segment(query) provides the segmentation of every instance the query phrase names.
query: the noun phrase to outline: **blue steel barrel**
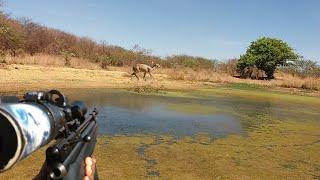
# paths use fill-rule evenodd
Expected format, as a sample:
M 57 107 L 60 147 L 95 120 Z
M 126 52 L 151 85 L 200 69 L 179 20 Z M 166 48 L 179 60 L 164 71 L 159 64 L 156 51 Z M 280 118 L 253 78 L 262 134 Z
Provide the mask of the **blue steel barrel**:
M 17 102 L 18 103 L 0 103 L 0 172 L 8 169 L 14 165 L 15 163 L 24 158 L 41 147 L 47 144 L 52 140 L 53 140 L 59 130 L 62 126 L 64 119 L 64 112 L 60 108 L 49 103 L 43 103 L 39 104 L 30 102 L 21 103 Z

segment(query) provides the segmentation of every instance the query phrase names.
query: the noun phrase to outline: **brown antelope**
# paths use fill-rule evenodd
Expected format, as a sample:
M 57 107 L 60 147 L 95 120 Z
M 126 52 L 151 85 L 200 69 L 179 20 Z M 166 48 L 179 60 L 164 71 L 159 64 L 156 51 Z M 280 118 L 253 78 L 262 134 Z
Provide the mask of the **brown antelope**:
M 145 64 L 135 64 L 133 67 L 133 73 L 131 75 L 131 80 L 133 76 L 134 75 L 139 81 L 139 76 L 138 78 L 137 73 L 142 72 L 144 73 L 143 79 L 144 77 L 144 80 L 147 73 L 151 76 L 149 77 L 153 77 L 151 73 L 154 69 L 159 68 L 160 68 L 160 65 L 158 64 L 154 64 L 153 62 L 151 67 Z

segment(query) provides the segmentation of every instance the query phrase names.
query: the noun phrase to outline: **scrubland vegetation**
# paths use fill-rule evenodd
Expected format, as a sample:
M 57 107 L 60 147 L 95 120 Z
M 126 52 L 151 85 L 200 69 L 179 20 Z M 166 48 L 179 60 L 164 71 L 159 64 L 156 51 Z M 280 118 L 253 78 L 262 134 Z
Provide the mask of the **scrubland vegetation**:
M 60 30 L 49 28 L 33 22 L 27 18 L 14 19 L 2 12 L 0 13 L 0 61 L 3 63 L 10 63 L 8 59 L 8 55 L 14 57 L 13 59 L 22 59 L 27 56 L 33 56 L 41 54 L 56 56 L 63 59 L 63 63 L 59 62 L 60 65 L 70 66 L 69 61 L 73 58 L 79 60 L 83 60 L 100 65 L 101 69 L 110 66 L 130 66 L 135 63 L 145 63 L 149 64 L 152 62 L 159 63 L 164 67 L 172 67 L 180 65 L 185 67 L 200 68 L 213 68 L 213 62 L 208 59 L 199 57 L 181 56 L 174 56 L 163 58 L 151 55 L 151 53 L 147 50 L 135 45 L 132 49 L 128 50 L 117 46 L 109 45 L 104 42 L 98 43 L 87 37 L 78 37 L 72 34 L 64 32 Z M 35 62 L 40 64 L 49 62 Z M 24 63 L 23 62 L 11 61 L 11 62 Z
M 75 88 L 100 89 L 120 88 L 134 93 L 147 94 L 151 96 L 160 96 L 186 98 L 202 98 L 208 100 L 212 97 L 227 97 L 231 96 L 259 102 L 267 100 L 274 102 L 281 102 L 279 107 L 268 103 L 262 109 L 260 113 L 251 109 L 246 111 L 239 105 L 238 110 L 188 103 L 172 103 L 168 107 L 171 111 L 195 115 L 217 114 L 222 112 L 239 118 L 246 131 L 245 135 L 230 135 L 220 139 L 201 133 L 191 137 L 178 138 L 170 135 L 137 134 L 131 135 L 105 135 L 99 136 L 94 155 L 97 159 L 98 172 L 101 179 L 267 179 L 319 179 L 320 173 L 319 139 L 320 135 L 318 118 L 319 97 L 312 97 L 292 95 L 288 93 L 296 92 L 309 95 L 320 96 L 320 66 L 314 61 L 304 59 L 292 50 L 289 45 L 278 39 L 262 38 L 252 43 L 245 54 L 238 59 L 218 60 L 182 55 L 175 55 L 168 57 L 155 57 L 151 52 L 136 45 L 131 49 L 110 45 L 105 42 L 96 42 L 87 37 L 81 37 L 41 25 L 25 18 L 14 19 L 0 10 L 0 94 L 19 93 L 26 90 Z M 9 179 L 20 178 L 31 179 L 37 174 L 44 160 L 45 146 L 20 162 L 10 170 L 0 174 L 0 179 Z M 136 63 L 152 64 L 152 62 L 161 64 L 161 68 L 154 71 L 154 79 L 149 77 L 146 81 L 130 80 L 132 66 Z M 246 72 L 250 68 L 257 68 L 264 71 L 267 77 L 262 80 L 254 79 Z M 295 114 L 299 117 L 295 120 L 275 118 L 277 114 Z M 283 106 L 302 104 L 301 108 L 289 108 L 282 111 L 276 111 Z M 286 93 L 265 91 L 266 89 L 284 91 Z M 308 119 L 308 115 L 315 118 Z
M 205 70 L 197 71 L 190 69 L 175 70 L 171 69 L 166 69 L 167 73 L 171 79 L 177 80 L 198 81 L 202 82 L 223 83 L 240 83 L 255 84 L 264 87 L 272 87 L 295 88 L 309 90 L 316 90 L 316 91 L 320 90 L 320 77 L 302 77 L 286 73 L 280 71 L 275 73 L 276 79 L 272 80 L 261 80 L 243 79 L 235 78 L 226 73 L 222 73 L 213 71 L 209 71 Z
M 184 55 L 175 55 L 168 57 L 162 57 L 154 56 L 151 52 L 136 45 L 131 49 L 125 49 L 121 47 L 110 45 L 104 42 L 98 43 L 87 37 L 79 37 L 72 34 L 38 24 L 26 18 L 21 18 L 15 19 L 0 11 L 0 68 L 5 69 L 8 64 L 34 65 L 91 69 L 120 70 L 130 73 L 132 64 L 141 63 L 151 64 L 152 62 L 161 64 L 161 68 L 153 73 L 166 74 L 168 79 L 177 80 L 216 83 L 243 83 L 256 84 L 269 87 L 274 87 L 295 88 L 313 90 L 320 90 L 320 67 L 316 62 L 298 57 L 287 44 L 280 40 L 268 38 L 264 38 L 252 43 L 248 49 L 246 54 L 242 55 L 240 59 L 233 59 L 221 61 Z M 251 80 L 250 77 L 238 78 L 232 77 L 239 75 L 245 67 L 257 67 L 265 71 L 269 80 Z M 254 48 L 266 49 L 265 47 L 273 46 L 275 44 L 280 49 L 285 49 L 284 54 L 276 54 L 271 51 L 265 50 L 253 51 Z M 269 64 L 263 53 L 275 54 L 277 61 Z M 286 63 L 285 59 L 295 59 L 294 63 Z

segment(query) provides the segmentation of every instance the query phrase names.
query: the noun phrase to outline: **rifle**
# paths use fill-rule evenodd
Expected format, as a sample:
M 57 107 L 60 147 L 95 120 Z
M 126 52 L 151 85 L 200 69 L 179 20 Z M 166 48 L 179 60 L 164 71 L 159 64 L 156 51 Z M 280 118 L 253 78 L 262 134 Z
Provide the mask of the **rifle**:
M 29 92 L 25 94 L 22 100 L 14 96 L 8 96 L 0 97 L 0 173 L 9 169 L 19 161 L 23 159 L 35 151 L 53 141 L 53 145 L 46 149 L 46 160 L 40 173 L 45 175 L 39 176 L 43 179 L 82 179 L 84 176 L 84 159 L 92 154 L 96 145 L 97 131 L 97 119 L 98 113 L 96 109 L 86 116 L 87 108 L 84 102 L 80 101 L 76 101 L 69 105 L 68 100 L 62 93 L 56 90 L 52 90 L 47 92 Z M 94 175 L 95 179 L 98 179 L 97 169 Z

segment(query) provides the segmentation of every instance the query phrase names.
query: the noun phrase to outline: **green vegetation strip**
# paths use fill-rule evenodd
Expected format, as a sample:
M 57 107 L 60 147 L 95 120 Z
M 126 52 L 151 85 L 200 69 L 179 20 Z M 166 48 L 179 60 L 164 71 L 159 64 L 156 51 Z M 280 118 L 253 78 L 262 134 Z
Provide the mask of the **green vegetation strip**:
M 320 98 L 318 97 L 304 96 L 285 93 L 279 92 L 275 92 L 265 89 L 244 90 L 240 89 L 224 88 L 214 88 L 210 89 L 203 89 L 198 91 L 201 93 L 209 96 L 214 94 L 216 95 L 233 96 L 243 98 L 260 101 L 271 100 L 275 101 L 276 102 L 281 102 L 285 101 L 295 103 L 320 104 Z
M 320 124 L 313 122 L 275 122 L 271 124 L 265 125 L 249 133 L 247 137 L 237 136 L 230 136 L 225 138 L 212 141 L 207 135 L 202 134 L 194 138 L 186 137 L 182 139 L 178 139 L 168 136 L 137 135 L 135 136 L 103 136 L 99 138 L 95 153 L 98 163 L 97 165 L 101 179 L 210 179 L 214 178 L 219 179 L 263 179 L 267 177 L 271 179 L 316 179 L 320 177 L 320 158 L 319 154 L 320 150 Z M 21 161 L 13 168 L 10 171 L 0 174 L 0 179 L 10 179 L 22 177 L 29 179 L 33 177 L 41 167 L 44 157 L 44 150 L 43 148 L 26 159 Z
M 282 92 L 275 92 L 255 85 L 251 85 L 247 87 L 242 85 L 230 85 L 232 86 L 219 87 L 215 87 L 203 89 L 191 90 L 168 90 L 161 93 L 152 93 L 148 95 L 166 96 L 169 97 L 193 98 L 200 98 L 204 99 L 212 97 L 226 97 L 230 96 L 248 99 L 255 101 L 262 101 L 271 100 L 275 102 L 280 102 L 280 103 L 284 101 L 293 103 L 316 104 L 320 104 L 320 97 L 305 96 L 293 94 Z
M 129 89 L 105 89 L 101 88 L 87 89 L 64 89 L 64 91 L 72 91 L 80 92 L 85 94 L 87 90 L 88 91 L 92 91 L 97 93 L 101 92 L 105 93 L 109 92 L 114 93 L 133 93 L 146 96 L 162 96 L 166 97 L 187 98 L 206 99 L 214 97 L 226 97 L 230 96 L 248 99 L 255 101 L 262 101 L 271 100 L 277 102 L 283 102 L 283 101 L 295 103 L 316 104 L 320 104 L 320 97 L 305 96 L 301 95 L 294 94 L 290 94 L 287 92 L 275 92 L 268 89 L 262 86 L 252 84 L 240 83 L 234 83 L 232 84 L 228 84 L 224 86 L 216 86 L 209 88 L 196 89 L 188 90 L 166 90 L 162 88 L 154 88 L 151 86 L 147 86 L 137 87 Z

